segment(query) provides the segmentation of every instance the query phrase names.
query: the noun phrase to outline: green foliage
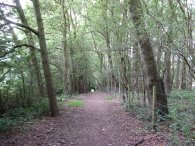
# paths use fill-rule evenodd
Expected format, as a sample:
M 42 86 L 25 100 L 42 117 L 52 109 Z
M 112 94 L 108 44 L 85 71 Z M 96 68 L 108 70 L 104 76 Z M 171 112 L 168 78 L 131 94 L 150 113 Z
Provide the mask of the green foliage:
M 194 103 L 195 101 L 195 97 L 194 99 L 195 95 L 195 91 L 185 90 L 174 90 L 173 92 L 172 90 L 171 97 L 171 98 L 175 98 L 173 99 L 178 98 L 176 99 L 180 98 L 187 99 L 192 99 Z
M 60 102 L 70 98 L 72 97 L 69 95 L 61 94 L 61 95 L 57 97 L 58 101 L 60 101 Z
M 132 113 L 134 115 L 140 119 L 144 121 L 151 121 L 151 108 L 148 106 L 140 106 L 139 102 L 136 100 L 132 100 L 128 102 L 128 100 L 124 105 L 124 106 L 127 110 L 128 111 Z
M 172 121 L 169 127 L 170 127 L 171 131 L 175 135 L 176 139 L 179 139 L 179 136 L 184 136 L 185 140 L 185 145 L 190 145 L 190 140 L 193 139 L 194 134 L 193 129 L 195 128 L 194 125 L 194 120 L 195 108 L 194 110 L 195 104 L 195 91 L 179 90 L 174 90 L 176 91 L 172 91 L 171 95 L 169 98 L 169 111 L 170 111 L 168 116 L 170 117 Z M 180 135 L 177 135 L 178 132 L 180 132 Z M 174 144 L 176 144 L 175 142 Z M 178 144 L 178 141 L 177 142 Z
M 67 105 L 71 107 L 83 107 L 84 105 L 84 101 L 82 100 L 71 100 L 67 102 Z
M 192 145 L 192 142 L 194 138 L 195 133 L 193 129 L 195 128 L 194 123 L 194 119 L 195 111 L 194 106 L 195 108 L 195 91 L 179 90 L 175 90 L 171 92 L 171 94 L 168 99 L 169 115 L 166 117 L 161 118 L 164 122 L 157 121 L 156 126 L 157 124 L 157 130 L 162 131 L 164 130 L 163 126 L 168 125 L 170 136 L 164 135 L 170 140 L 172 145 Z M 125 103 L 129 105 L 127 110 L 140 119 L 141 119 L 146 123 L 146 127 L 150 127 L 151 121 L 152 109 L 148 105 L 146 106 L 140 105 L 140 104 L 137 99 L 130 102 L 132 103 Z M 167 123 L 169 124 L 164 124 Z
M 43 100 L 34 102 L 32 106 L 26 107 L 22 107 L 16 108 L 11 110 L 5 114 L 0 118 L 0 131 L 5 131 L 10 129 L 16 126 L 18 126 L 24 124 L 24 123 L 40 116 L 47 113 L 48 114 L 49 109 L 48 100 L 46 99 L 41 99 Z

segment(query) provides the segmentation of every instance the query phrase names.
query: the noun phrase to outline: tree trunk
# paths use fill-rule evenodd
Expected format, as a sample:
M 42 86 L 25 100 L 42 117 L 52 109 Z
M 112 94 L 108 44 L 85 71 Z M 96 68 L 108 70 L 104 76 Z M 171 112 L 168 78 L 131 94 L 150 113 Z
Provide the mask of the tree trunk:
M 171 65 L 172 66 L 171 71 L 171 80 L 172 90 L 174 85 L 175 71 L 175 56 L 176 55 L 172 54 L 172 58 Z
M 22 106 L 25 106 L 26 104 L 26 89 L 25 80 L 24 73 L 21 71 L 22 87 Z
M 29 49 L 30 53 L 31 63 L 33 64 L 35 72 L 36 77 L 39 90 L 39 95 L 43 97 L 44 97 L 44 89 L 42 77 L 39 64 L 38 63 L 37 57 L 36 56 L 36 52 L 34 48 L 31 48 Z M 20 19 L 22 23 L 23 24 L 27 26 L 28 26 L 28 24 L 27 20 L 25 16 L 19 0 L 15 0 L 16 5 L 18 14 L 19 14 Z M 28 41 L 29 45 L 34 46 L 34 42 L 33 40 L 32 33 L 28 30 L 26 28 L 25 33 L 26 34 Z
M 169 95 L 172 89 L 171 78 L 171 52 L 167 49 L 165 53 L 165 72 L 164 77 L 165 91 L 166 95 Z M 177 20 L 177 18 L 175 18 L 175 14 L 173 2 L 172 0 L 169 0 L 169 9 L 171 12 L 171 14 L 169 18 L 170 24 L 168 29 L 169 33 L 168 42 L 167 41 L 169 48 L 170 46 L 170 50 L 172 47 L 172 41 L 171 39 L 173 35 L 173 20 Z
M 71 94 L 72 90 L 71 92 L 71 85 L 72 87 L 71 82 L 71 60 L 70 56 L 71 54 L 70 49 L 67 45 L 67 23 L 65 11 L 64 8 L 65 10 L 64 4 L 64 0 L 61 1 L 61 2 L 62 22 L 63 23 L 62 32 L 63 35 L 62 44 L 64 52 L 64 62 L 65 60 L 64 65 L 65 65 L 64 72 L 64 83 L 65 91 L 67 94 Z
M 113 67 L 112 52 L 110 51 L 111 49 L 110 34 L 108 26 L 109 26 L 108 23 L 108 12 L 107 14 L 108 6 L 108 2 L 110 1 L 106 0 L 102 0 L 103 9 L 102 12 L 103 19 L 105 23 L 104 31 L 103 33 L 105 38 L 107 51 L 108 60 L 109 70 L 110 87 L 109 89 L 111 92 L 112 88 L 111 90 L 112 85 L 116 82 L 116 79 L 113 71 Z
M 190 8 L 188 12 L 188 23 L 187 21 L 188 25 L 188 47 L 190 55 L 188 56 L 191 56 L 192 60 L 190 65 L 192 66 L 192 71 L 189 70 L 189 74 L 188 77 L 189 75 L 189 80 L 188 87 L 191 91 L 192 88 L 193 78 L 191 74 L 193 74 L 193 71 L 195 74 L 195 50 L 194 52 L 195 48 L 193 46 L 193 17 L 192 8 Z
M 159 46 L 158 53 L 156 61 L 157 67 L 157 71 L 161 76 L 162 71 L 161 73 L 162 67 L 161 63 L 162 64 L 161 62 L 161 58 L 163 55 L 162 54 L 162 50 L 161 46 Z
M 59 113 L 57 105 L 57 102 L 55 92 L 54 90 L 52 77 L 50 68 L 49 64 L 49 60 L 47 48 L 46 42 L 44 29 L 43 24 L 42 18 L 40 10 L 40 5 L 39 0 L 32 0 L 35 12 L 36 20 L 38 28 L 38 32 L 39 34 L 38 36 L 40 48 L 41 53 L 41 57 L 43 66 L 44 73 L 46 84 L 47 90 L 49 101 L 51 116 L 54 117 L 58 115 Z
M 181 77 L 180 84 L 180 89 L 182 90 L 186 89 L 187 85 L 186 84 L 186 74 L 187 70 L 186 69 L 186 64 L 184 60 L 182 63 Z
M 147 81 L 148 91 L 150 99 L 150 103 L 151 105 L 151 101 L 153 86 L 155 85 L 157 88 L 157 100 L 156 98 L 157 103 L 155 103 L 157 108 L 157 109 L 162 116 L 168 114 L 167 99 L 166 94 L 165 96 L 165 91 L 162 79 L 161 80 L 157 71 L 156 63 L 155 61 L 152 47 L 150 43 L 149 36 L 147 33 L 147 31 L 145 29 L 145 23 L 142 18 L 143 14 L 142 8 L 142 4 L 140 0 L 130 0 L 130 11 L 132 20 L 135 28 L 138 41 L 141 52 L 141 56 L 143 59 L 145 67 L 145 72 L 147 77 Z
M 187 29 L 187 46 L 189 53 L 190 51 L 191 65 L 189 62 L 188 67 L 189 67 L 192 78 L 195 79 L 195 52 L 193 46 L 193 18 L 192 20 L 193 16 L 193 6 L 189 7 L 188 6 L 186 10 L 185 6 L 182 4 L 181 0 L 177 0 L 177 4 L 178 3 L 182 13 L 183 13 L 184 18 L 186 23 Z M 183 59 L 185 57 L 184 55 Z M 187 61 L 186 59 L 185 61 Z
M 140 98 L 138 94 L 139 94 L 139 81 L 140 73 L 139 75 L 140 71 L 139 68 L 140 70 L 140 62 L 138 62 L 142 60 L 140 60 L 139 51 L 139 47 L 137 43 L 136 44 L 134 49 L 135 49 L 133 56 L 133 60 L 134 60 L 133 64 L 134 68 L 134 74 L 133 78 L 135 78 L 135 82 L 133 86 L 133 90 L 135 90 L 137 94 L 137 100 L 138 100 L 140 105 L 141 105 L 140 102 Z
M 171 83 L 171 53 L 167 51 L 165 54 L 165 71 L 164 78 L 165 92 L 168 97 L 172 88 Z
M 175 88 L 178 89 L 180 88 L 180 77 L 181 63 L 181 59 L 179 55 L 177 55 L 177 63 L 176 70 L 175 83 Z
M 0 114 L 3 114 L 4 113 L 4 109 L 2 101 L 2 90 L 0 88 Z

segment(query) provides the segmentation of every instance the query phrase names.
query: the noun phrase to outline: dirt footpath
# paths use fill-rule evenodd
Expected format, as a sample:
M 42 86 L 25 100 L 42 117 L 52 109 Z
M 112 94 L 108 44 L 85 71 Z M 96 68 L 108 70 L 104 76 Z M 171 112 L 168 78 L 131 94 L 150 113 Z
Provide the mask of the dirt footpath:
M 125 112 L 121 105 L 115 100 L 108 100 L 105 98 L 111 95 L 99 92 L 94 93 L 84 94 L 79 95 L 77 98 L 84 100 L 84 107 L 70 107 L 64 106 L 60 112 L 60 116 L 55 118 L 44 118 L 28 124 L 24 126 L 25 128 L 20 129 L 8 132 L 4 134 L 0 134 L 0 146 L 166 146 L 165 141 L 158 135 L 150 132 L 144 129 L 144 123 L 134 117 L 130 117 L 127 112 Z

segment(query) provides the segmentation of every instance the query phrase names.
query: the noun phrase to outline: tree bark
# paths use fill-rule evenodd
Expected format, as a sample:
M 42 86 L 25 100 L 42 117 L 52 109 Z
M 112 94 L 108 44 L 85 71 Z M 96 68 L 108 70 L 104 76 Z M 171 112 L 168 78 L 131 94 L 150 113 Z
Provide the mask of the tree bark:
M 181 59 L 179 55 L 177 55 L 177 62 L 176 69 L 175 82 L 175 88 L 178 89 L 180 88 L 180 77 L 181 63 Z
M 172 88 L 171 83 L 171 56 L 170 52 L 167 51 L 165 54 L 165 71 L 164 78 L 165 92 L 168 97 Z
M 182 90 L 186 89 L 187 85 L 186 84 L 186 77 L 187 73 L 186 64 L 184 60 L 182 63 L 181 77 L 180 84 L 180 89 Z
M 165 73 L 164 77 L 165 91 L 166 95 L 169 95 L 172 89 L 172 85 L 171 72 L 171 52 L 167 49 L 165 53 Z M 174 4 L 172 0 L 169 0 L 169 8 L 171 15 L 170 14 L 169 20 L 170 24 L 168 30 L 169 30 L 169 34 L 168 41 L 167 40 L 168 45 L 170 48 L 171 50 L 172 46 L 172 41 L 171 39 L 173 35 L 173 21 L 176 20 L 177 22 L 176 14 L 175 16 Z
M 108 12 L 107 14 L 108 6 L 108 2 L 110 1 L 106 0 L 101 0 L 103 8 L 102 13 L 103 19 L 105 23 L 104 30 L 104 32 L 103 33 L 105 38 L 107 51 L 108 60 L 109 70 L 109 78 L 111 81 L 110 80 L 111 85 L 110 83 L 110 89 L 109 89 L 111 92 L 112 88 L 112 83 L 113 85 L 116 81 L 116 80 L 113 70 L 113 65 L 112 52 L 110 51 L 111 49 L 110 38 L 110 34 L 108 26 Z
M 65 65 L 64 70 L 64 87 L 65 91 L 67 94 L 71 94 L 72 91 L 71 86 L 72 86 L 71 81 L 71 56 L 70 58 L 71 53 L 70 49 L 67 45 L 67 24 L 66 15 L 64 9 L 65 9 L 64 4 L 64 0 L 61 1 L 61 2 L 62 24 L 63 25 L 62 30 L 63 37 L 62 44 L 63 49 L 64 53 L 64 67 Z
M 150 43 L 149 36 L 146 31 L 144 23 L 143 18 L 142 4 L 140 0 L 130 0 L 129 2 L 130 6 L 129 9 L 131 14 L 131 18 L 133 23 L 136 30 L 137 39 L 138 41 L 141 52 L 141 56 L 143 59 L 145 67 L 145 71 L 147 78 L 148 94 L 149 92 L 150 103 L 151 105 L 151 100 L 153 88 L 154 84 L 157 88 L 157 100 L 156 98 L 157 103 L 155 103 L 158 111 L 163 116 L 167 114 L 168 114 L 167 99 L 166 94 L 165 96 L 165 91 L 163 82 L 159 75 L 157 71 L 156 63 L 155 61 L 152 47 Z
M 55 92 L 54 90 L 52 77 L 50 68 L 49 64 L 49 60 L 47 48 L 44 29 L 41 13 L 40 10 L 40 5 L 39 0 L 32 0 L 33 2 L 33 6 L 35 11 L 36 21 L 37 22 L 38 30 L 39 35 L 38 36 L 40 48 L 41 54 L 42 63 L 43 67 L 44 73 L 46 84 L 47 91 L 49 100 L 50 112 L 51 116 L 54 117 L 58 115 L 59 113 L 57 105 L 57 102 Z

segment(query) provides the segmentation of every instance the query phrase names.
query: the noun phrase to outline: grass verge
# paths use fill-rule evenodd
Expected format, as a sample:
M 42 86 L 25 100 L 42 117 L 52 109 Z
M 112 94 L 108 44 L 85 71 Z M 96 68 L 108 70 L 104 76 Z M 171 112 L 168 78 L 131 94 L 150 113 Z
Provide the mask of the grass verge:
M 82 100 L 71 100 L 67 102 L 67 105 L 71 107 L 83 107 L 84 105 L 84 101 Z
M 111 96 L 107 96 L 106 98 L 107 100 L 111 100 L 115 97 Z

